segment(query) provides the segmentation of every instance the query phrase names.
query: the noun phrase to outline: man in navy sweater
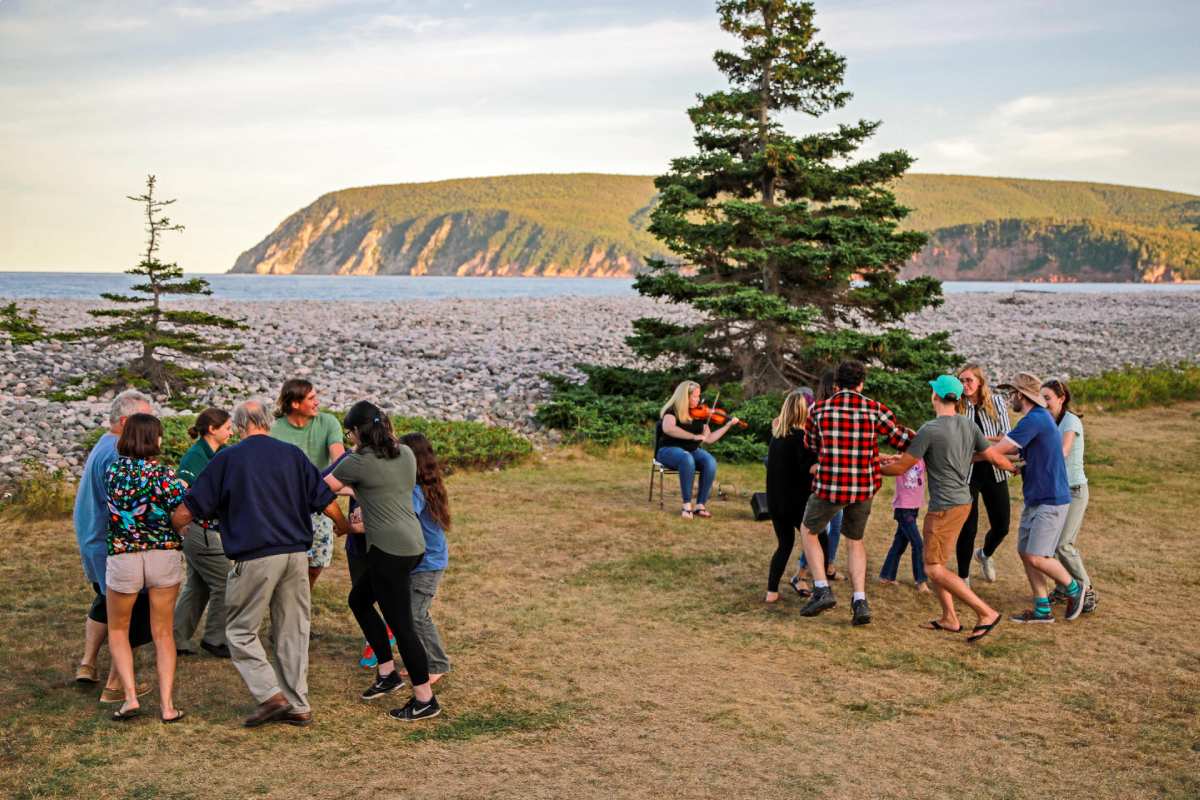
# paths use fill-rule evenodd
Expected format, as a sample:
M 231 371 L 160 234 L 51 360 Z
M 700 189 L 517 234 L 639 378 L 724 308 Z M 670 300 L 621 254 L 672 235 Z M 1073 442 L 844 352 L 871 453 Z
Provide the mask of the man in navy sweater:
M 314 541 L 310 515 L 321 511 L 333 521 L 338 535 L 349 533 L 349 525 L 319 472 L 298 447 L 269 437 L 272 420 L 261 402 L 251 400 L 240 404 L 233 412 L 233 423 L 242 440 L 236 445 L 218 452 L 191 488 L 171 520 L 179 531 L 195 518 L 219 518 L 225 554 L 234 564 L 226 586 L 226 631 L 231 658 L 259 706 L 243 723 L 248 728 L 275 721 L 304 726 L 313 720 L 306 693 L 311 604 L 306 553 Z M 276 667 L 272 668 L 258 634 L 262 618 L 268 608 L 271 614 Z

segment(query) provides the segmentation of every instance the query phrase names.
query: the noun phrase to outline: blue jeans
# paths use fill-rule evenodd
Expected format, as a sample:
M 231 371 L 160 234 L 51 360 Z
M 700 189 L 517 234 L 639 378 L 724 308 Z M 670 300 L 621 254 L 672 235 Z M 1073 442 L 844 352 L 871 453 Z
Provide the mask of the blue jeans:
M 900 559 L 908 546 L 912 545 L 912 568 L 914 581 L 919 584 L 927 580 L 923 560 L 924 551 L 922 538 L 917 525 L 918 509 L 909 509 L 899 508 L 894 510 L 894 518 L 898 524 L 893 541 L 883 563 L 880 574 L 881 579 L 896 581 Z
M 831 521 L 824 531 L 825 536 L 828 542 L 828 546 L 826 554 L 826 566 L 834 564 L 839 544 L 843 515 L 840 511 Z M 806 556 L 802 553 L 798 561 L 799 566 L 802 570 L 807 568 L 807 561 Z
M 697 503 L 701 505 L 706 504 L 716 473 L 717 463 L 714 457 L 701 448 L 691 452 L 677 447 L 665 447 L 658 450 L 655 459 L 669 469 L 677 470 L 679 474 L 682 499 L 685 504 L 690 503 L 692 498 L 692 490 L 695 473 L 699 470 L 700 478 L 700 485 Z

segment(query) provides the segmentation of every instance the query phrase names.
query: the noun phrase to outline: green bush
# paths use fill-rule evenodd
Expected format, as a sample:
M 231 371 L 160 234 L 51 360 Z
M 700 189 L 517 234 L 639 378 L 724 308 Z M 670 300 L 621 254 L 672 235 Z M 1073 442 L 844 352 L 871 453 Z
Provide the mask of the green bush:
M 1103 372 L 1099 375 L 1071 380 L 1069 384 L 1074 404 L 1100 407 L 1110 411 L 1134 409 L 1177 402 L 1200 400 L 1200 365 L 1182 363 L 1175 366 L 1131 367 Z
M 73 511 L 74 487 L 65 471 L 60 469 L 52 470 L 32 458 L 24 462 L 23 478 L 0 498 L 0 510 L 5 516 L 28 520 L 39 520 L 65 517 Z
M 526 438 L 508 429 L 469 421 L 438 421 L 415 417 L 391 417 L 396 435 L 412 432 L 424 433 L 430 440 L 435 450 L 447 470 L 503 468 L 520 462 L 532 452 L 532 445 Z M 162 461 L 175 466 L 193 442 L 187 435 L 187 429 L 194 423 L 195 417 L 191 415 L 161 416 L 164 429 Z M 105 431 L 99 429 L 88 434 L 83 441 L 89 450 Z M 340 412 L 335 414 L 340 420 L 343 416 Z

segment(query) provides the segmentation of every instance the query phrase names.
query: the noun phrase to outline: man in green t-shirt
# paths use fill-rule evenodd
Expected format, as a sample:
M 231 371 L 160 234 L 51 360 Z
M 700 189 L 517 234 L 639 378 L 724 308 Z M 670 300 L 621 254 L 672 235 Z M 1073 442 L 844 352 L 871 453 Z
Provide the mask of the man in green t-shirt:
M 281 388 L 274 415 L 276 419 L 271 429 L 270 437 L 298 446 L 318 470 L 323 471 L 343 455 L 345 450 L 343 430 L 338 420 L 331 413 L 321 411 L 317 393 L 312 383 L 304 379 L 288 379 Z M 313 514 L 312 519 L 314 533 L 313 546 L 308 552 L 310 589 L 323 569 L 331 564 L 333 552 L 333 531 L 331 521 L 322 514 Z

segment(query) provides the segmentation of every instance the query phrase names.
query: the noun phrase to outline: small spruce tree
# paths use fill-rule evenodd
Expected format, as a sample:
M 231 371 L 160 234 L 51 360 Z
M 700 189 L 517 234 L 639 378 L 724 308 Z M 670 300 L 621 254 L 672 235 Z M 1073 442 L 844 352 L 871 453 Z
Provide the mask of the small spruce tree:
M 813 3 L 788 0 L 723 0 L 716 5 L 721 27 L 742 42 L 741 53 L 718 51 L 713 58 L 730 83 L 728 89 L 701 96 L 690 110 L 698 153 L 671 161 L 671 171 L 655 180 L 661 195 L 649 228 L 676 258 L 647 260 L 651 269 L 634 281 L 640 294 L 686 304 L 703 313 L 695 324 L 675 324 L 654 317 L 637 320 L 628 343 L 638 355 L 650 359 L 660 357 L 705 373 L 710 381 L 740 380 L 748 396 L 814 380 L 822 368 L 846 357 L 857 357 L 893 372 L 876 378 L 877 385 L 905 394 L 919 393 L 919 381 L 956 363 L 944 333 L 918 339 L 897 326 L 907 314 L 942 302 L 940 281 L 930 278 L 898 281 L 898 270 L 925 245 L 925 234 L 899 229 L 908 212 L 888 188 L 914 161 L 902 150 L 854 162 L 853 154 L 876 132 L 879 122 L 843 124 L 833 131 L 790 136 L 779 121 L 782 112 L 796 111 L 815 118 L 844 106 L 852 96 L 842 88 L 846 61 L 816 39 Z
M 146 248 L 139 263 L 125 272 L 145 279 L 129 289 L 136 294 L 102 293 L 101 297 L 119 306 L 88 311 L 92 316 L 112 322 L 71 332 L 69 338 L 139 345 L 140 353 L 114 374 L 102 377 L 100 386 L 110 388 L 137 386 L 172 396 L 203 384 L 207 377 L 203 370 L 186 368 L 163 356 L 171 353 L 211 361 L 227 361 L 241 346 L 207 339 L 196 328 L 245 329 L 240 322 L 203 311 L 165 308 L 162 301 L 167 295 L 211 295 L 208 281 L 197 277 L 185 278 L 178 264 L 162 262 L 158 256 L 164 233 L 183 231 L 183 225 L 173 223 L 163 212 L 176 200 L 155 198 L 156 178 L 151 174 L 147 178 L 146 193 L 128 198 L 142 205 L 145 216 L 147 237 Z

